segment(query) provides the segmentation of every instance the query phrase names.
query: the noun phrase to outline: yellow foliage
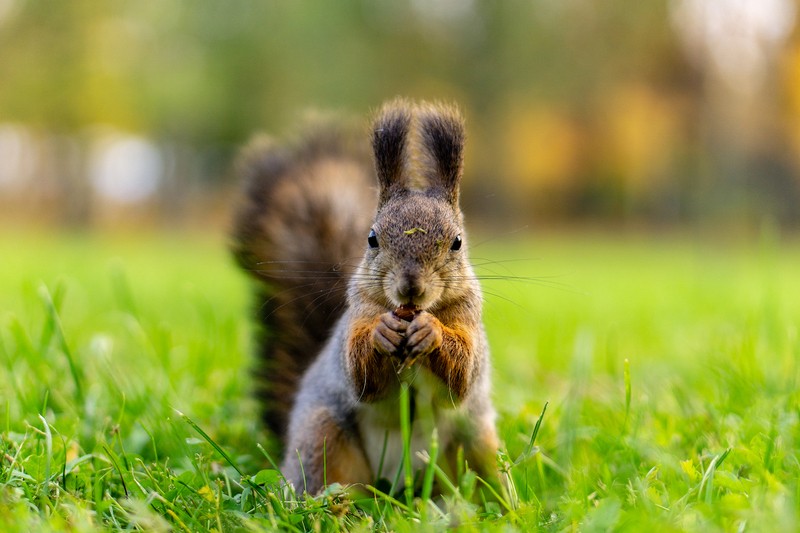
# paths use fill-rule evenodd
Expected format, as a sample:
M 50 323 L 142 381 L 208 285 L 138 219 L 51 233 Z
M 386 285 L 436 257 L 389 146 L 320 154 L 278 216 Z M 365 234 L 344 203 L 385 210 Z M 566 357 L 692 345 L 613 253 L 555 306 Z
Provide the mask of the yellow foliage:
M 689 478 L 691 482 L 696 482 L 700 480 L 700 474 L 694 465 L 692 459 L 688 459 L 680 462 L 681 469 L 686 473 Z
M 786 104 L 785 111 L 788 115 L 785 122 L 790 141 L 794 149 L 792 151 L 800 161 L 800 42 L 796 42 L 787 48 L 781 62 L 782 78 L 786 100 Z
M 517 184 L 529 190 L 541 185 L 554 186 L 562 185 L 574 179 L 579 158 L 580 133 L 568 116 L 559 110 L 538 103 L 518 104 L 509 107 L 503 129 L 505 133 L 503 146 L 506 151 L 504 156 L 510 178 Z
M 208 485 L 204 485 L 200 490 L 199 488 L 198 494 L 211 503 L 215 503 L 215 496 L 212 490 Z
M 649 501 L 657 505 L 663 505 L 664 501 L 662 496 L 658 489 L 653 486 L 646 487 L 645 493 Z
M 660 176 L 671 158 L 674 146 L 680 134 L 680 113 L 679 105 L 645 86 L 637 84 L 619 86 L 603 101 L 602 120 L 600 124 L 601 131 L 599 137 L 601 148 L 601 155 L 615 172 L 622 176 L 628 187 L 637 190 L 646 189 Z
M 83 49 L 82 66 L 82 74 L 77 81 L 81 96 L 77 106 L 85 122 L 114 124 L 121 128 L 135 131 L 143 129 L 141 113 L 136 104 L 137 99 L 136 90 L 129 82 L 130 73 L 134 68 L 136 52 L 140 47 L 136 41 L 130 38 L 128 28 L 121 23 L 101 20 L 87 26 L 86 45 Z

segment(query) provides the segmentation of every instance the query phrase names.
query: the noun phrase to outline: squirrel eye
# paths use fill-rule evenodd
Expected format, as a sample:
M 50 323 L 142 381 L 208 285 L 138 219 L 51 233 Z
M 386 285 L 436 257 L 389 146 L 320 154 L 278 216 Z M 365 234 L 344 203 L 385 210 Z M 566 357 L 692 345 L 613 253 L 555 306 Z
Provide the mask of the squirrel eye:
M 377 236 L 373 228 L 371 230 L 368 236 L 368 243 L 371 249 L 372 248 L 378 248 L 378 243 Z
M 462 240 L 460 235 L 457 235 L 452 244 L 450 249 L 453 251 L 456 251 L 460 249 L 462 244 Z

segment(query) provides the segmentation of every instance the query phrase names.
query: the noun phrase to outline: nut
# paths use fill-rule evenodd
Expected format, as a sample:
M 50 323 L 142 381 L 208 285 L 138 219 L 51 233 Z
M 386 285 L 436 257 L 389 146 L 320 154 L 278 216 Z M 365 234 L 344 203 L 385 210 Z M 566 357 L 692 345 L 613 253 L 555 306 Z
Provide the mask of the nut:
M 416 305 L 408 303 L 410 304 L 404 304 L 396 308 L 393 313 L 396 317 L 400 319 L 408 322 L 412 321 L 415 316 L 421 312 L 419 308 Z

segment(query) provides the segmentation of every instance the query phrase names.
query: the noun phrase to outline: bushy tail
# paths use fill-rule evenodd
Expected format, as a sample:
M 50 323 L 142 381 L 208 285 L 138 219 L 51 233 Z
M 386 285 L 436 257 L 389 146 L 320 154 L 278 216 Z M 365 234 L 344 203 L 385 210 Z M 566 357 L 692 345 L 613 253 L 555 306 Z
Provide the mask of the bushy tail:
M 341 128 L 316 124 L 295 144 L 280 145 L 266 139 L 257 139 L 243 151 L 236 169 L 244 182 L 244 194 L 235 216 L 233 232 L 233 252 L 240 265 L 257 280 L 255 313 L 260 325 L 257 339 L 259 354 L 255 367 L 257 393 L 262 403 L 262 415 L 267 426 L 282 438 L 300 377 L 319 352 L 345 305 L 347 278 L 361 259 L 375 206 L 374 174 L 365 142 L 363 146 Z

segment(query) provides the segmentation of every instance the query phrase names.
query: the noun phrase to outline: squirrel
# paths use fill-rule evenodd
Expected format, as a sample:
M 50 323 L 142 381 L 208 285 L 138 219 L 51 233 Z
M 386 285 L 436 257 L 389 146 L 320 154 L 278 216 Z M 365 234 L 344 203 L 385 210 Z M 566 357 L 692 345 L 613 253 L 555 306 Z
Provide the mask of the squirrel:
M 465 132 L 463 119 L 455 106 L 398 99 L 383 105 L 373 123 L 371 141 L 374 165 L 370 164 L 367 147 L 332 127 L 318 126 L 292 146 L 261 139 L 243 150 L 238 168 L 244 183 L 244 196 L 234 218 L 233 252 L 241 267 L 256 279 L 256 315 L 262 327 L 257 334 L 260 352 L 255 375 L 266 425 L 283 440 L 285 452 L 280 472 L 295 489 L 316 495 L 328 484 L 371 484 L 382 478 L 392 479 L 402 467 L 403 450 L 399 406 L 402 381 L 409 387 L 413 468 L 418 471 L 425 466 L 417 452 L 427 447 L 436 428 L 443 467 L 455 474 L 460 447 L 469 467 L 487 479 L 496 479 L 496 415 L 490 399 L 490 368 L 488 344 L 482 321 L 482 293 L 467 256 L 467 238 L 459 202 Z

